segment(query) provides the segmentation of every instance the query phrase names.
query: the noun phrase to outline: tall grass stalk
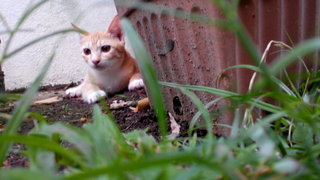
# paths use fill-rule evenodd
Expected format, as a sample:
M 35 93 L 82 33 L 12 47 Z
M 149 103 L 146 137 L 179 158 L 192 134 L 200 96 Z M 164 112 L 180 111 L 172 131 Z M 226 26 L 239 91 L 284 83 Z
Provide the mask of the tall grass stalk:
M 33 98 L 37 92 L 54 58 L 55 53 L 53 53 L 48 59 L 46 63 L 41 70 L 39 74 L 35 80 L 26 91 L 19 101 L 18 105 L 15 108 L 12 113 L 12 115 L 7 124 L 2 134 L 3 135 L 12 135 L 16 134 L 18 128 L 22 121 L 26 116 L 29 107 L 32 102 Z M 6 30 L 9 35 L 8 39 L 4 45 L 4 50 L 0 61 L 0 65 L 4 61 L 8 59 L 12 56 L 22 51 L 26 48 L 34 44 L 53 36 L 77 31 L 78 30 L 70 29 L 62 30 L 48 34 L 33 40 L 17 48 L 11 52 L 8 52 L 9 48 L 14 37 L 20 30 L 22 25 L 32 13 L 49 1 L 47 0 L 41 0 L 33 5 L 25 11 L 19 19 L 17 23 L 14 28 L 10 28 L 4 16 L 0 14 L 0 18 L 1 22 L 5 25 Z M 0 162 L 2 162 L 5 158 L 10 145 L 11 144 L 7 142 L 2 140 L 0 148 Z M 9 94 L 3 94 L 2 92 L 1 96 L 5 96 L 5 98 L 13 96 Z
M 146 50 L 141 39 L 134 29 L 129 21 L 125 19 L 124 18 L 121 22 L 122 27 L 129 40 L 130 41 L 137 60 L 138 65 L 141 70 L 146 86 L 149 90 L 149 97 L 154 105 L 160 129 L 161 135 L 162 137 L 166 137 L 167 133 L 167 124 L 165 111 L 164 102 L 162 95 L 160 86 L 158 82 L 158 79 L 151 60 L 151 56 L 149 54 Z
M 13 29 L 14 30 L 10 31 L 9 37 L 4 48 L 2 58 L 1 56 L 0 64 L 7 58 L 6 55 L 9 48 L 11 44 L 13 38 L 18 31 L 21 26 L 30 15 L 37 9 L 47 2 L 49 1 L 47 0 L 41 0 L 33 6 L 25 11 L 19 20 L 16 25 Z M 2 19 L 1 17 L 2 22 L 5 24 L 7 24 L 3 17 Z M 9 31 L 9 26 L 7 28 Z

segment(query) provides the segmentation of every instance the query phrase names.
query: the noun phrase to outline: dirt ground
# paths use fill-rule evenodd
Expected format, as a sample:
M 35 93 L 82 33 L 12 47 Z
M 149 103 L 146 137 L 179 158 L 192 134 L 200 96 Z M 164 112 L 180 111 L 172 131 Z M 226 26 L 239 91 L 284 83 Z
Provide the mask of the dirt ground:
M 37 105 L 32 105 L 29 111 L 35 113 L 41 114 L 49 123 L 53 123 L 60 122 L 80 127 L 85 123 L 89 123 L 92 118 L 92 104 L 88 104 L 77 98 L 69 98 L 64 96 L 64 90 L 47 90 L 39 93 L 35 100 L 35 101 L 51 99 L 53 97 L 59 98 L 56 103 L 54 99 L 49 103 L 41 103 Z M 154 136 L 156 140 L 159 139 L 159 131 L 155 114 L 152 108 L 147 108 L 143 109 L 138 112 L 134 112 L 128 107 L 122 107 L 122 108 L 111 110 L 112 113 L 116 120 L 118 125 L 122 132 L 129 132 L 136 129 L 148 129 L 147 133 Z M 19 144 L 14 144 L 4 164 L 5 168 L 20 167 L 27 167 L 28 165 L 27 159 L 22 154 L 25 147 Z M 126 91 L 107 97 L 106 100 L 107 105 L 111 104 L 115 101 L 123 100 L 124 102 L 133 101 L 137 101 L 147 97 L 146 93 L 144 89 L 130 92 Z M 34 127 L 35 120 L 31 118 L 24 121 L 21 126 L 19 133 L 26 134 Z M 188 123 L 176 121 L 181 127 L 181 132 L 186 132 Z M 0 107 L 0 112 L 10 113 L 14 107 L 10 108 L 6 107 Z M 5 127 L 6 121 L 5 119 L 0 119 L 0 125 Z

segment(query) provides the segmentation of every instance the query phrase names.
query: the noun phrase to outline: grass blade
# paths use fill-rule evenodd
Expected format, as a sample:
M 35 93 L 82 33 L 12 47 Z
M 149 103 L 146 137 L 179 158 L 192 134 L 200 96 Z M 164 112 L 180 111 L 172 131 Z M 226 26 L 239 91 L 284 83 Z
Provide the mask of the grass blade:
M 0 170 L 0 179 L 5 180 L 32 180 L 43 180 L 45 176 L 45 179 L 47 180 L 58 180 L 63 178 L 57 174 L 49 174 L 46 172 L 38 172 L 40 171 L 35 172 L 25 168 L 24 169 L 20 168 L 16 169 L 14 169 L 6 170 L 4 169 Z
M 156 113 L 160 129 L 160 132 L 162 137 L 166 137 L 167 133 L 167 125 L 165 108 L 161 90 L 156 73 L 154 70 L 151 57 L 147 51 L 141 39 L 137 33 L 135 31 L 128 19 L 122 19 L 121 21 L 121 25 L 124 32 L 127 36 L 132 46 L 134 53 L 135 53 L 137 62 L 142 74 L 143 75 L 146 86 L 149 90 L 148 92 L 149 92 L 148 96 L 150 97 Z
M 274 62 L 275 62 L 272 66 L 270 70 L 270 73 L 274 75 L 278 73 L 279 73 L 279 71 L 286 67 L 295 61 L 300 61 L 300 57 L 304 56 L 319 49 L 320 49 L 320 40 L 319 38 L 315 38 L 317 39 L 314 39 L 306 41 L 295 48 L 289 53 L 283 57 L 281 57 L 275 60 Z
M 66 177 L 67 180 L 71 180 L 86 179 L 108 174 L 109 175 L 120 175 L 126 172 L 141 170 L 144 170 L 148 168 L 157 167 L 162 167 L 168 164 L 172 164 L 174 162 L 194 163 L 208 168 L 218 170 L 216 171 L 227 173 L 220 164 L 212 162 L 200 157 L 196 153 L 184 152 L 178 152 L 172 153 L 160 154 L 156 155 L 151 158 L 144 158 L 139 161 L 133 161 L 125 163 L 120 164 L 116 164 L 109 166 L 90 170 L 86 170 L 82 172 L 75 174 Z
M 206 123 L 207 130 L 209 139 L 211 139 L 213 138 L 213 134 L 212 130 L 213 126 L 211 117 L 209 112 L 205 106 L 197 96 L 192 92 L 184 88 L 180 88 L 181 92 L 189 97 L 197 107 L 200 112 L 201 112 Z
M 77 149 L 82 152 L 84 158 L 89 157 L 91 151 L 90 150 L 90 146 L 91 144 L 88 133 L 82 129 L 66 124 L 57 123 L 49 125 L 45 123 L 41 124 L 40 124 L 39 128 L 35 129 L 34 129 L 28 134 L 35 134 L 39 135 L 40 134 L 46 136 L 51 137 L 55 134 L 59 134 L 61 139 L 73 144 Z
M 281 112 L 277 112 L 264 117 L 264 118 L 261 119 L 247 129 L 239 129 L 241 130 L 241 134 L 235 140 L 238 142 L 243 142 L 246 138 L 250 137 L 252 133 L 256 130 L 257 127 L 269 127 L 271 123 L 287 115 L 285 114 L 287 113 L 279 111 Z
M 200 111 L 198 111 L 193 117 L 189 124 L 188 134 L 191 138 L 192 134 L 191 134 L 194 129 L 194 127 L 197 121 L 201 115 L 203 113 Z M 213 105 L 226 98 L 222 97 L 218 97 L 220 98 L 217 98 L 206 104 L 205 107 L 207 109 L 211 107 Z
M 219 89 L 211 87 L 202 86 L 190 85 L 184 85 L 173 83 L 166 82 L 162 82 L 159 84 L 164 85 L 169 87 L 180 88 L 185 88 L 189 90 L 191 90 L 205 92 L 217 95 L 223 97 L 227 97 L 231 99 L 238 99 L 243 95 L 233 92 Z M 250 98 L 247 103 L 256 104 L 256 106 L 264 110 L 271 112 L 278 112 L 283 110 L 280 107 L 264 102 L 260 100 Z
M 29 107 L 32 102 L 33 98 L 37 92 L 44 77 L 49 68 L 54 57 L 54 53 L 48 60 L 49 61 L 45 64 L 40 73 L 36 79 L 24 94 L 20 100 L 19 103 L 12 113 L 12 117 L 8 122 L 2 135 L 10 135 L 15 134 L 19 126 L 26 114 Z M 0 162 L 3 162 L 9 148 L 9 144 L 6 142 L 2 142 L 4 143 L 0 143 Z
M 11 32 L 11 29 L 5 17 L 0 13 L 0 20 L 2 23 L 6 30 L 6 31 Z
M 47 0 L 44 0 L 40 1 L 30 8 L 24 12 L 22 16 L 19 20 L 14 29 L 12 30 L 8 39 L 5 47 L 4 48 L 2 57 L 0 61 L 0 65 L 6 58 L 6 55 L 13 38 L 15 34 L 19 29 L 20 27 L 23 23 L 32 13 L 33 12 L 47 2 L 49 1 Z
M 233 69 L 242 68 L 248 69 L 256 72 L 262 73 L 262 71 L 259 67 L 251 65 L 245 64 L 241 64 L 239 65 L 231 66 L 225 69 L 224 70 L 217 78 L 219 80 L 221 76 L 225 71 Z M 274 76 L 271 76 L 270 79 L 272 79 L 273 83 L 274 81 L 276 85 L 277 83 L 281 89 L 288 94 L 295 97 L 298 95 L 294 92 L 285 84 L 280 80 Z
M 26 48 L 34 44 L 50 37 L 52 37 L 59 34 L 62 34 L 70 32 L 78 32 L 78 30 L 72 29 L 65 29 L 67 30 L 62 30 L 58 31 L 42 36 L 27 43 L 17 48 L 11 52 L 7 54 L 4 54 L 3 57 L 5 59 L 7 59 L 21 51 Z
M 86 166 L 82 159 L 81 155 L 79 155 L 64 148 L 59 144 L 56 142 L 51 140 L 44 136 L 32 135 L 22 136 L 24 135 L 1 135 L 0 137 L 0 141 L 1 143 L 6 142 L 12 142 L 21 143 L 27 145 L 44 149 L 51 151 L 49 152 L 54 152 L 65 158 L 77 163 L 83 167 L 85 167 Z

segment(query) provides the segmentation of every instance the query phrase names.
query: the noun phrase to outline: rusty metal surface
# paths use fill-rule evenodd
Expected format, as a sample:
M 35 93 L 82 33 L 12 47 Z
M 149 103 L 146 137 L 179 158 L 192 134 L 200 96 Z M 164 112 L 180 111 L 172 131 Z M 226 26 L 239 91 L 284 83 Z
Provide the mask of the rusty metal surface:
M 252 71 L 238 70 L 234 72 L 226 71 L 217 82 L 218 75 L 227 67 L 237 64 L 251 64 L 250 60 L 240 46 L 233 34 L 225 30 L 190 21 L 169 16 L 125 8 L 117 6 L 120 15 L 126 15 L 134 25 L 143 39 L 152 56 L 158 75 L 161 81 L 172 82 L 183 84 L 200 85 L 214 87 L 242 92 L 246 92 L 248 87 L 249 81 L 252 75 Z M 241 0 L 238 13 L 252 39 L 262 53 L 271 39 L 281 41 L 290 44 L 295 44 L 316 34 L 316 21 L 317 7 L 320 3 L 316 0 Z M 163 92 L 165 97 L 167 110 L 173 114 L 177 119 L 187 120 L 191 120 L 197 111 L 190 99 L 181 94 L 180 90 L 164 87 Z M 216 7 L 209 1 L 187 0 L 151 0 L 152 3 L 201 14 L 218 19 L 223 17 Z M 232 114 L 227 113 L 228 102 L 224 101 L 219 104 L 214 104 L 211 108 L 215 113 L 215 122 L 219 123 L 228 124 L 232 124 Z M 203 93 L 196 93 L 205 104 L 218 97 Z M 218 128 L 215 133 L 226 135 L 229 130 L 222 128 Z M 301 65 L 298 64 L 293 66 L 295 72 L 302 72 Z M 271 62 L 279 53 L 268 56 L 268 61 Z M 277 50 L 272 48 L 270 51 Z

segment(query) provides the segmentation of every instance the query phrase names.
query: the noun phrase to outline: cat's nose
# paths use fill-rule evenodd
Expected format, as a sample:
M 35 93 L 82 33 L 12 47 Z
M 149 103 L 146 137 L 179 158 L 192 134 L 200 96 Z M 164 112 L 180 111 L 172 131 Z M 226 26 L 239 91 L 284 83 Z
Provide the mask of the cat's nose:
M 100 60 L 93 60 L 93 62 L 92 60 L 93 64 L 98 65 L 100 62 Z

